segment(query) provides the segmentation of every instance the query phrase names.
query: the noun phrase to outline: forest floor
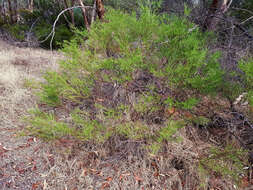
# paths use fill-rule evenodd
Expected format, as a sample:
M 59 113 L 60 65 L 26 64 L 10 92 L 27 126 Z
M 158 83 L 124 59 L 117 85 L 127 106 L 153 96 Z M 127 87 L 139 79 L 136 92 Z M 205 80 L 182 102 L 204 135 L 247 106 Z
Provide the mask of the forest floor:
M 180 143 L 170 143 L 164 153 L 159 155 L 150 155 L 146 157 L 142 151 L 141 144 L 137 141 L 133 141 L 118 139 L 113 139 L 105 145 L 101 146 L 80 142 L 71 138 L 66 138 L 50 142 L 44 142 L 34 137 L 28 136 L 23 136 L 22 132 L 25 126 L 22 119 L 30 108 L 34 108 L 37 104 L 37 99 L 29 88 L 25 87 L 26 81 L 34 79 L 38 81 L 42 79 L 43 72 L 48 68 L 57 70 L 58 66 L 56 62 L 64 57 L 59 52 L 52 52 L 40 49 L 22 48 L 16 47 L 0 40 L 0 189 L 5 190 L 35 190 L 39 189 L 48 190 L 119 189 L 125 190 L 150 189 L 159 189 L 178 190 L 182 189 L 193 190 L 200 183 L 197 179 L 196 163 L 203 152 L 211 146 L 210 142 L 203 140 L 204 136 L 193 128 L 183 128 L 180 132 L 183 139 Z M 215 177 L 209 180 L 210 187 L 220 187 L 220 189 L 236 189 L 233 183 Z M 229 102 L 224 101 L 220 101 L 220 105 L 229 109 Z M 224 134 L 224 131 L 217 130 L 213 132 Z M 206 109 L 213 109 L 208 106 Z M 220 138 L 224 138 L 221 134 Z

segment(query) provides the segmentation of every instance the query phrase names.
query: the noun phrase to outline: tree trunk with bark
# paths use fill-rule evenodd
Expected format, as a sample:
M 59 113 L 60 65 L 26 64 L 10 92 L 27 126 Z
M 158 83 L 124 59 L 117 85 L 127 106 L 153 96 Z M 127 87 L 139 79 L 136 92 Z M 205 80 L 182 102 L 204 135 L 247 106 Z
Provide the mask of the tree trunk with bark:
M 72 25 L 75 26 L 75 19 L 74 14 L 74 10 L 71 10 L 70 15 L 71 13 L 71 17 Z M 72 8 L 73 7 L 75 3 L 75 0 L 72 0 L 71 3 Z
M 13 25 L 14 21 L 13 16 L 13 12 L 12 1 L 10 0 L 8 0 L 8 4 L 9 8 L 8 6 L 9 10 L 9 15 L 10 21 Z
M 103 1 L 101 0 L 96 0 L 96 5 L 97 13 L 100 20 L 101 18 L 101 21 L 104 17 L 105 9 L 104 8 Z
M 14 18 L 13 19 L 15 24 L 18 20 L 18 16 L 19 18 L 18 11 L 18 4 L 17 0 L 13 0 L 13 11 L 14 13 L 13 14 Z
M 214 31 L 216 28 L 219 22 L 223 17 L 223 14 L 227 11 L 229 0 L 213 0 L 211 5 L 209 9 L 207 17 L 204 23 L 204 30 Z
M 71 6 L 72 8 L 74 5 L 75 0 L 71 0 L 71 4 L 68 0 L 64 0 L 64 4 L 65 8 L 66 9 Z M 69 10 L 69 14 L 71 18 L 71 23 L 74 27 L 75 25 L 74 13 L 73 9 L 71 10 Z
M 90 30 L 90 26 L 86 15 L 86 11 L 83 3 L 82 0 L 78 0 L 80 5 L 81 7 L 82 5 L 81 10 L 82 8 L 82 13 L 85 25 L 88 31 Z
M 4 19 L 4 7 L 2 2 L 1 1 L 0 8 L 0 21 L 2 22 Z
M 34 2 L 34 0 L 28 0 L 28 9 L 32 12 L 33 12 Z

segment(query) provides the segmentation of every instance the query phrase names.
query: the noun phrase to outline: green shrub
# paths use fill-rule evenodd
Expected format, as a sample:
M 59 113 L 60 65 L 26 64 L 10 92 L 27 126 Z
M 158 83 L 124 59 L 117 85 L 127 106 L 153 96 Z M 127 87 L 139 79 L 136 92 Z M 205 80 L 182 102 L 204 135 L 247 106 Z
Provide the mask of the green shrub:
M 3 19 L 1 15 L 0 18 L 0 26 L 2 27 L 6 22 L 4 18 Z
M 67 125 L 66 123 L 57 121 L 54 116 L 53 114 L 48 114 L 38 109 L 34 109 L 30 111 L 30 116 L 23 119 L 30 124 L 27 128 L 30 132 L 31 135 L 35 135 L 43 139 L 48 140 L 56 139 L 65 136 L 70 135 L 74 135 L 74 130 Z
M 5 29 L 10 33 L 10 35 L 14 37 L 15 39 L 23 41 L 25 40 L 25 34 L 28 30 L 30 28 L 26 25 L 15 24 L 13 25 L 6 24 L 2 27 Z
M 89 94 L 89 80 L 84 76 L 80 76 L 80 78 L 77 72 L 77 75 L 71 72 L 72 71 L 73 72 L 73 70 L 72 70 L 69 72 L 71 73 L 66 72 L 60 74 L 54 71 L 48 72 L 44 75 L 44 77 L 47 81 L 47 83 L 41 83 L 41 87 L 42 91 L 38 94 L 40 97 L 42 102 L 43 102 L 51 106 L 57 106 L 61 104 L 61 101 L 65 99 L 70 101 L 79 103 L 82 99 L 86 98 Z
M 47 72 L 44 78 L 46 82 L 41 84 L 39 94 L 41 101 L 50 106 L 65 106 L 68 102 L 72 107 L 71 114 L 72 122 L 68 123 L 69 127 L 76 129 L 75 137 L 85 140 L 91 140 L 102 143 L 112 135 L 119 135 L 131 139 L 146 139 L 151 146 L 152 151 L 159 149 L 163 143 L 169 140 L 178 140 L 172 136 L 185 124 L 178 121 L 169 120 L 165 117 L 158 122 L 157 127 L 152 128 L 147 120 L 162 112 L 168 107 L 174 107 L 189 110 L 198 104 L 198 99 L 186 96 L 182 98 L 172 95 L 165 97 L 160 92 L 152 79 L 145 87 L 145 91 L 135 94 L 137 100 L 129 103 L 121 102 L 112 106 L 106 106 L 98 101 L 96 90 L 100 84 L 105 83 L 113 84 L 127 90 L 129 85 L 136 82 L 138 72 L 145 72 L 157 81 L 162 81 L 162 87 L 167 88 L 174 92 L 183 92 L 190 91 L 208 93 L 216 92 L 223 84 L 222 77 L 223 73 L 220 69 L 218 61 L 219 53 L 210 54 L 206 46 L 208 34 L 202 34 L 194 25 L 184 18 L 173 16 L 155 14 L 147 8 L 143 7 L 139 18 L 135 13 L 128 14 L 115 10 L 109 10 L 105 16 L 105 22 L 98 21 L 93 24 L 89 33 L 76 30 L 76 37 L 70 41 L 63 44 L 63 50 L 68 60 L 60 61 L 60 72 Z M 79 111 L 87 99 L 92 100 L 93 104 L 90 109 Z M 131 112 L 138 116 L 136 120 L 131 118 Z
M 168 106 L 170 108 L 174 107 L 187 110 L 191 110 L 192 108 L 198 104 L 199 100 L 195 98 L 189 98 L 184 101 L 180 101 L 174 100 L 170 97 L 168 97 L 164 102 L 164 104 Z
M 203 92 L 211 92 L 218 88 L 222 83 L 222 79 L 223 73 L 220 68 L 218 62 L 219 54 L 217 53 L 207 56 L 208 51 L 205 46 L 206 42 L 206 35 L 204 35 L 197 29 L 189 32 L 194 26 L 185 19 L 172 16 L 155 16 L 149 9 L 144 9 L 140 18 L 138 20 L 135 14 L 126 14 L 111 9 L 106 16 L 108 23 L 97 23 L 93 25 L 90 33 L 88 42 L 97 54 L 109 54 L 111 58 L 101 60 L 97 67 L 100 69 L 106 69 L 114 71 L 113 79 L 122 82 L 132 80 L 132 73 L 139 69 L 146 70 L 158 77 L 163 77 L 167 78 L 171 85 L 175 86 L 175 88 L 193 88 Z M 167 60 L 167 64 L 164 65 L 160 64 L 162 58 Z
M 200 175 L 203 177 L 206 177 L 211 174 L 225 178 L 229 178 L 233 180 L 239 184 L 240 180 L 240 175 L 244 173 L 243 168 L 247 163 L 247 151 L 243 150 L 244 149 L 239 149 L 231 145 L 227 145 L 224 149 L 215 147 L 211 148 L 208 155 L 207 156 L 200 159 L 199 166 Z
M 150 148 L 152 153 L 155 154 L 160 150 L 164 141 L 180 141 L 181 139 L 180 137 L 176 136 L 177 131 L 181 128 L 184 127 L 185 123 L 182 121 L 176 121 L 170 120 L 159 130 L 158 131 L 154 139 L 154 140 L 149 147 Z
M 39 16 L 40 18 L 40 12 L 36 10 L 35 9 L 32 13 L 30 10 L 24 9 L 19 9 L 19 13 L 22 18 L 24 19 L 25 23 L 31 23 L 35 21 Z
M 57 25 L 55 30 L 55 34 L 52 45 L 53 45 L 53 48 L 58 48 L 62 47 L 62 43 L 66 40 L 70 40 L 73 36 L 73 32 L 64 24 L 59 24 L 61 25 Z M 43 41 L 48 35 L 51 31 L 52 29 L 52 25 L 45 22 L 41 22 L 35 26 L 34 29 L 35 35 L 38 39 L 39 41 Z M 43 47 L 47 48 L 51 47 L 50 46 L 51 37 L 49 38 L 41 44 Z
M 251 58 L 247 60 L 243 60 L 239 63 L 239 67 L 244 73 L 245 74 L 241 77 L 243 78 L 245 83 L 245 87 L 248 92 L 247 96 L 249 101 L 250 105 L 253 106 L 253 58 Z

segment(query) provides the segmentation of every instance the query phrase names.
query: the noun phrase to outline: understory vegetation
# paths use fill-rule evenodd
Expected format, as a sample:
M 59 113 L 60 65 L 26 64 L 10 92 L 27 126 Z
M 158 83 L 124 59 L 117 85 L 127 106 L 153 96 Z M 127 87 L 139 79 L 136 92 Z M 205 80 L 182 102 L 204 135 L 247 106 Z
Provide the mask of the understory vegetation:
M 45 82 L 40 83 L 38 88 L 34 90 L 40 99 L 38 108 L 31 110 L 29 115 L 25 119 L 28 125 L 29 134 L 41 137 L 46 140 L 51 140 L 67 136 L 71 136 L 81 140 L 96 143 L 104 143 L 113 137 L 117 136 L 121 138 L 143 142 L 143 149 L 152 154 L 160 154 L 165 143 L 172 141 L 176 143 L 181 141 L 180 130 L 194 125 L 210 127 L 210 118 L 196 113 L 199 104 L 205 97 L 216 98 L 236 97 L 242 93 L 247 91 L 247 100 L 252 108 L 253 104 L 253 62 L 251 58 L 242 60 L 239 65 L 241 72 L 240 77 L 243 81 L 243 85 L 239 85 L 224 80 L 228 74 L 220 67 L 221 51 L 211 52 L 207 45 L 215 42 L 215 36 L 207 32 L 202 32 L 200 28 L 183 16 L 167 15 L 157 15 L 147 7 L 142 7 L 141 13 L 138 17 L 135 12 L 127 13 L 109 8 L 103 22 L 98 21 L 92 24 L 89 32 L 76 29 L 74 38 L 64 42 L 62 50 L 67 58 L 59 63 L 61 68 L 57 71 L 47 71 L 44 76 Z M 200 171 L 200 176 L 214 173 L 223 177 L 230 177 L 239 183 L 240 176 L 243 172 L 243 166 L 248 163 L 245 157 L 245 150 L 233 147 L 228 144 L 222 149 L 211 149 L 209 154 L 203 157 L 196 166 Z
M 140 125 L 136 130 L 140 132 L 141 138 L 146 137 L 143 131 L 150 130 L 146 133 L 154 137 L 158 135 L 158 139 L 167 139 L 176 131 L 162 130 L 152 131 L 152 128 L 145 126 L 147 124 L 157 124 L 165 127 L 177 129 L 179 124 L 166 116 L 165 111 L 175 108 L 185 110 L 190 110 L 197 105 L 201 94 L 216 93 L 222 90 L 223 80 L 223 72 L 218 64 L 219 52 L 209 53 L 205 42 L 209 38 L 208 34 L 203 34 L 184 18 L 173 16 L 157 16 L 148 9 L 144 8 L 141 16 L 138 20 L 134 13 L 128 14 L 113 10 L 109 11 L 106 16 L 107 23 L 96 22 L 89 33 L 79 31 L 79 36 L 64 45 L 63 51 L 70 59 L 60 62 L 61 71 L 48 71 L 45 75 L 46 83 L 41 83 L 41 90 L 38 94 L 42 102 L 52 107 L 71 106 L 72 123 L 67 124 L 80 130 L 80 136 L 85 139 L 102 140 L 98 137 L 108 138 L 117 131 L 129 137 L 132 130 L 126 129 Z M 35 112 L 35 118 L 40 117 L 49 122 L 55 121 L 52 115 L 41 115 Z M 131 112 L 137 119 L 131 118 Z M 187 94 L 190 96 L 183 96 L 178 94 Z M 83 38 L 89 38 L 84 43 Z M 43 125 L 38 124 L 41 128 L 43 131 Z

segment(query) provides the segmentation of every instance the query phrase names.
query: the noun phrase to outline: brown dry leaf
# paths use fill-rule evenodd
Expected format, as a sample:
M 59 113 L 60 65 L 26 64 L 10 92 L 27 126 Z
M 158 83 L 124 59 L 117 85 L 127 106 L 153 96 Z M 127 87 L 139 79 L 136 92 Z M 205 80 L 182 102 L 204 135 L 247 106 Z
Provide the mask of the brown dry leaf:
M 191 119 L 193 118 L 193 115 L 189 112 L 185 112 L 184 115 L 186 118 Z
M 121 175 L 125 176 L 130 176 L 132 174 L 128 173 L 125 173 Z
M 140 182 L 144 180 L 140 177 L 136 175 L 135 174 L 135 180 L 138 182 Z
M 27 138 L 27 142 L 34 142 L 34 138 L 32 137 L 28 139 Z
M 96 171 L 96 175 L 101 176 L 103 175 L 102 171 L 98 171 L 97 173 Z
M 34 160 L 32 170 L 33 171 L 37 170 L 36 162 Z
M 82 177 L 87 176 L 88 172 L 86 168 L 84 168 L 82 174 L 81 175 Z
M 35 190 L 40 186 L 41 182 L 35 182 L 37 183 L 33 183 L 32 186 L 32 190 Z
M 175 109 L 173 106 L 172 108 L 168 108 L 166 111 L 169 116 L 174 114 L 176 110 Z
M 241 179 L 241 187 L 244 188 L 248 187 L 250 185 L 247 177 L 245 177 Z
M 112 177 L 108 177 L 106 180 L 110 182 L 111 180 L 112 182 Z
M 101 102 L 105 101 L 104 100 L 104 99 L 97 98 L 96 101 Z
M 119 180 L 122 181 L 123 180 L 123 176 L 121 175 L 120 174 Z
M 101 189 L 109 188 L 110 186 L 110 184 L 106 182 L 104 184 L 103 182 Z
M 89 170 L 94 173 L 95 173 L 97 172 L 98 171 L 92 168 Z
M 0 155 L 1 155 L 9 151 L 9 150 L 0 144 Z
M 154 177 L 158 177 L 159 176 L 159 172 L 155 172 L 154 175 Z

